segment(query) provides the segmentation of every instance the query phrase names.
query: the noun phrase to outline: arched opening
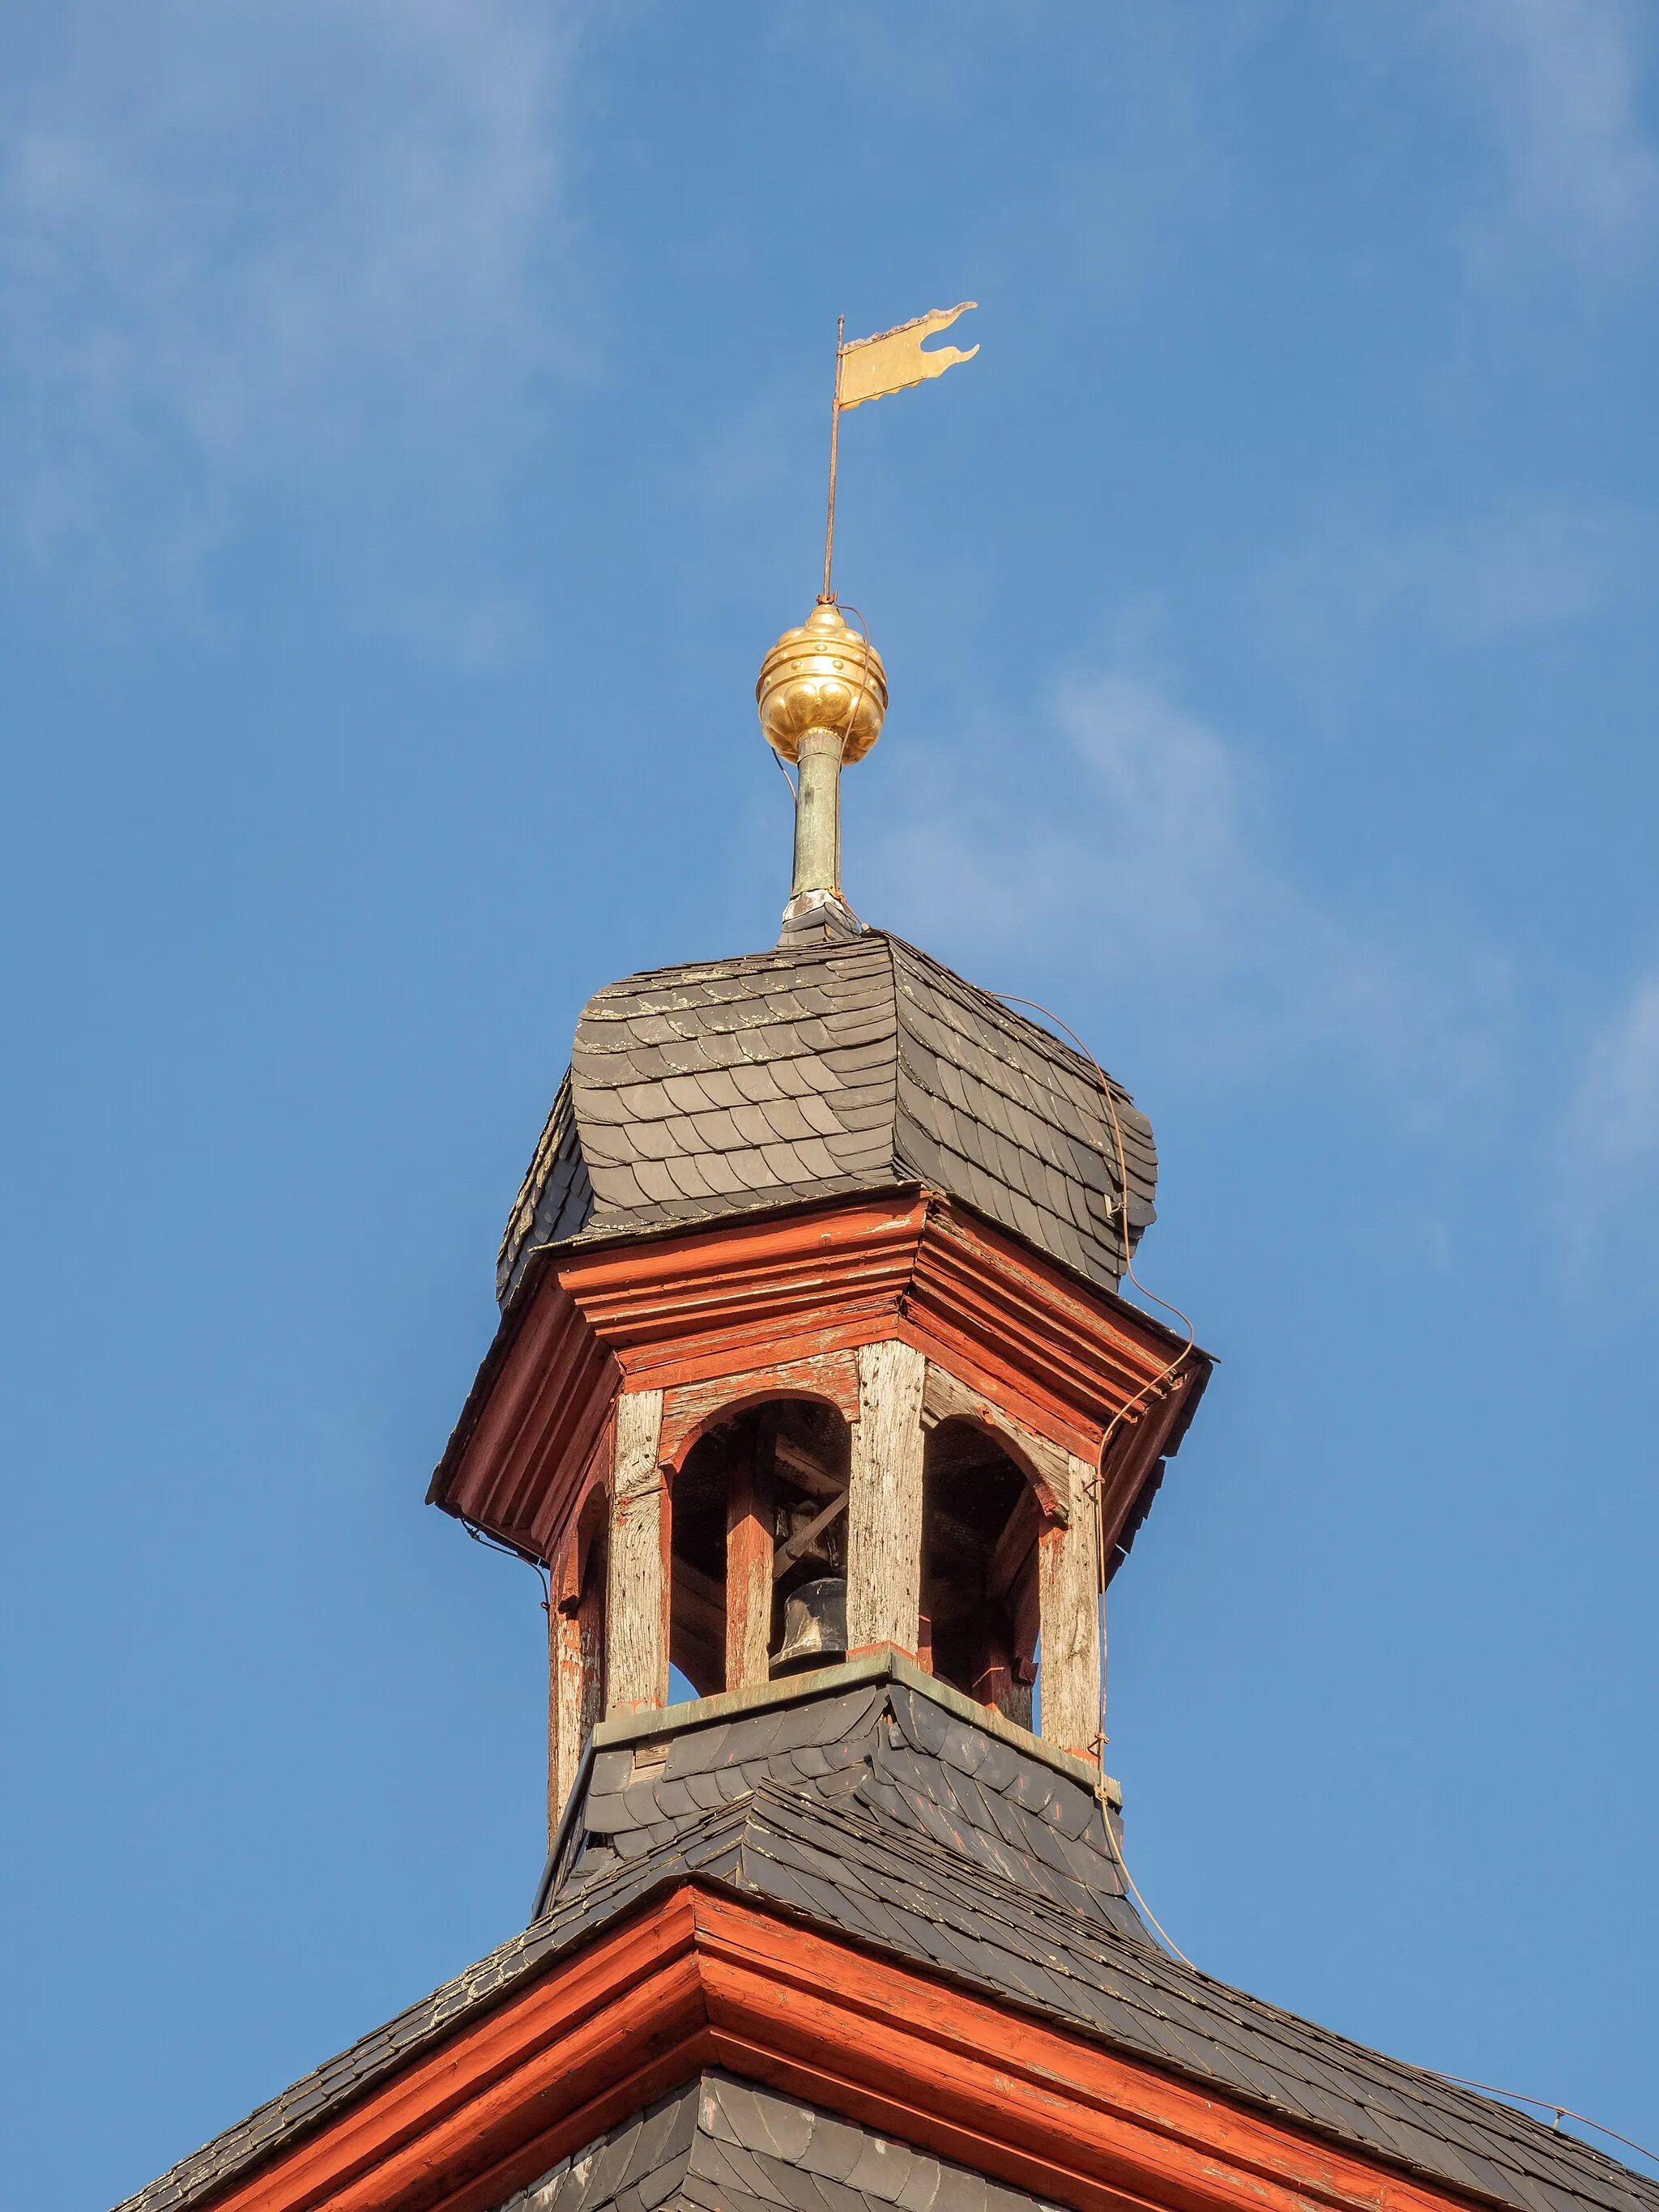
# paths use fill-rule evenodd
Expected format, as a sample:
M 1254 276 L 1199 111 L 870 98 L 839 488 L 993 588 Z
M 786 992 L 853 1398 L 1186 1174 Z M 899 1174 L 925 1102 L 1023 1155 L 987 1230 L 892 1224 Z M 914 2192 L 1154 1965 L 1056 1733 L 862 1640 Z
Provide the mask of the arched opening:
M 817 1401 L 790 1397 L 748 1405 L 704 1431 L 672 1478 L 669 1660 L 700 1696 L 763 1682 L 781 1655 L 787 1599 L 810 1582 L 846 1573 L 850 1440 L 846 1424 L 834 1407 Z
M 609 1500 L 602 1484 L 596 1481 L 582 1502 L 570 1562 L 570 1587 L 562 1596 L 562 1607 L 577 1622 L 577 1655 L 580 1673 L 579 1735 L 583 1741 L 605 1711 L 605 1617 L 608 1582 Z
M 1033 1727 L 1032 1688 L 1039 1624 L 1038 1543 L 1043 1516 L 1027 1474 L 991 1435 L 969 1418 L 941 1420 L 928 1435 L 924 1455 L 921 1577 L 921 1656 L 936 1677 L 1026 1728 Z

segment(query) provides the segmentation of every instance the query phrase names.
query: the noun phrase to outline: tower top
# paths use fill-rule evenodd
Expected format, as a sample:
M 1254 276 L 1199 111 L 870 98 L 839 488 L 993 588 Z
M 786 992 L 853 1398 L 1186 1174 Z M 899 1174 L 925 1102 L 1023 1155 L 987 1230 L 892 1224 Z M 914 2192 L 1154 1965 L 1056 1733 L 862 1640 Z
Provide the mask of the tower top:
M 785 632 L 764 659 L 756 689 L 762 731 L 781 760 L 795 763 L 798 770 L 793 872 L 781 943 L 787 944 L 803 931 L 816 938 L 857 936 L 862 927 L 842 893 L 840 777 L 842 766 L 863 759 L 880 735 L 887 705 L 886 669 L 866 635 L 853 630 L 833 599 L 821 597 L 805 623 Z
M 841 735 L 842 765 L 858 763 L 873 748 L 884 724 L 888 700 L 885 665 L 866 636 L 851 629 L 836 601 L 820 599 L 804 624 L 784 632 L 765 657 L 757 684 L 756 696 L 763 732 L 774 750 L 787 763 L 798 761 L 801 739 L 812 730 Z

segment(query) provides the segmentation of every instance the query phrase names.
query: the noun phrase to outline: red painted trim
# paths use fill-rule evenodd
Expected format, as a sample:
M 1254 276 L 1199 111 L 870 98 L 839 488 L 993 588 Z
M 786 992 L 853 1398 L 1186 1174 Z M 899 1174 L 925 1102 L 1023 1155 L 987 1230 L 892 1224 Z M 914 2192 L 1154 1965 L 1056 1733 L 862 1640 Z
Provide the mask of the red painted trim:
M 434 1491 L 445 1509 L 550 1561 L 578 1500 L 586 1470 L 601 1439 L 623 1376 L 612 1355 L 593 1334 L 556 1278 L 546 1278 L 479 1407 L 455 1468 L 445 1469 Z
M 762 1364 L 739 1374 L 672 1386 L 665 1391 L 659 1453 L 661 1466 L 678 1474 L 696 1442 L 708 1430 L 748 1406 L 786 1397 L 806 1397 L 832 1406 L 850 1425 L 860 1418 L 857 1362 L 850 1352 L 831 1352 L 808 1358 Z
M 620 1388 L 697 1393 L 696 1424 L 718 1417 L 723 1380 L 737 1402 L 749 1377 L 836 1357 L 890 1337 L 907 1340 L 1014 1421 L 1092 1464 L 1116 1415 L 1133 1407 L 1115 1432 L 1106 1536 L 1115 1541 L 1150 1469 L 1207 1377 L 1208 1358 L 1190 1354 L 1176 1399 L 1158 1384 L 1181 1341 L 1137 1309 L 1075 1279 L 963 1211 L 927 1194 L 882 1203 L 863 1198 L 569 1255 L 540 1281 L 531 1312 L 494 1373 L 479 1379 L 480 1410 L 434 1486 L 440 1502 L 512 1542 L 548 1556 L 574 1507 L 579 1473 L 572 1456 L 590 1448 Z M 665 1450 L 677 1465 L 689 1441 L 676 1418 Z
M 463 2027 L 313 2136 L 213 2200 L 225 2212 L 485 2212 L 619 2120 L 714 2063 L 1082 2212 L 1449 2212 L 1468 2203 L 1047 2024 L 731 1898 L 685 1886 Z

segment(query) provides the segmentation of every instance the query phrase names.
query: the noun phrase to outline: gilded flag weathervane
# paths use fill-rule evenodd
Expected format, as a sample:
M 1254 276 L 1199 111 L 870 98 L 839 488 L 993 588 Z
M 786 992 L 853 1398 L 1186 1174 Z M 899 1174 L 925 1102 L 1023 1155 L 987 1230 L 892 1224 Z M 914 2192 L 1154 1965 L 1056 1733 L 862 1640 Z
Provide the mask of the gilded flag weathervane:
M 856 608 L 860 632 L 851 629 L 831 588 L 839 423 L 843 410 L 930 380 L 977 352 L 947 347 L 924 352 L 923 342 L 976 304 L 970 301 L 927 314 L 866 339 L 844 343 L 844 318 L 838 330 L 823 590 L 806 623 L 781 635 L 763 663 L 756 694 L 763 732 L 781 763 L 795 764 L 795 844 L 791 896 L 783 916 L 784 943 L 802 933 L 819 939 L 858 934 L 862 927 L 841 891 L 840 776 L 842 768 L 865 757 L 880 734 L 887 708 L 886 671 Z
M 950 367 L 975 356 L 978 345 L 964 352 L 952 346 L 925 353 L 923 340 L 949 326 L 978 303 L 966 301 L 948 310 L 935 310 L 886 331 L 849 343 L 843 343 L 844 318 L 839 320 L 822 602 L 832 602 L 831 579 L 840 415 L 847 410 L 939 376 Z

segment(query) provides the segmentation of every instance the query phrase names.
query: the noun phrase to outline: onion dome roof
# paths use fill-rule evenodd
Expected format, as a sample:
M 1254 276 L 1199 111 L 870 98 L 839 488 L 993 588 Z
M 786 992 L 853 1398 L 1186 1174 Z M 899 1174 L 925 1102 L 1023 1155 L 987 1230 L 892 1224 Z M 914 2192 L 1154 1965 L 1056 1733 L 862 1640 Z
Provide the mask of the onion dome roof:
M 1150 1124 L 1122 1089 L 1049 1032 L 891 934 L 868 930 L 854 939 L 788 940 L 772 951 L 650 971 L 608 986 L 587 1003 L 578 1024 L 571 1063 L 510 1216 L 499 1256 L 498 1294 L 506 1305 L 534 1249 L 696 1223 L 835 1195 L 919 1184 L 958 1201 L 1086 1279 L 1111 1290 L 1153 1211 L 1157 1159 Z

